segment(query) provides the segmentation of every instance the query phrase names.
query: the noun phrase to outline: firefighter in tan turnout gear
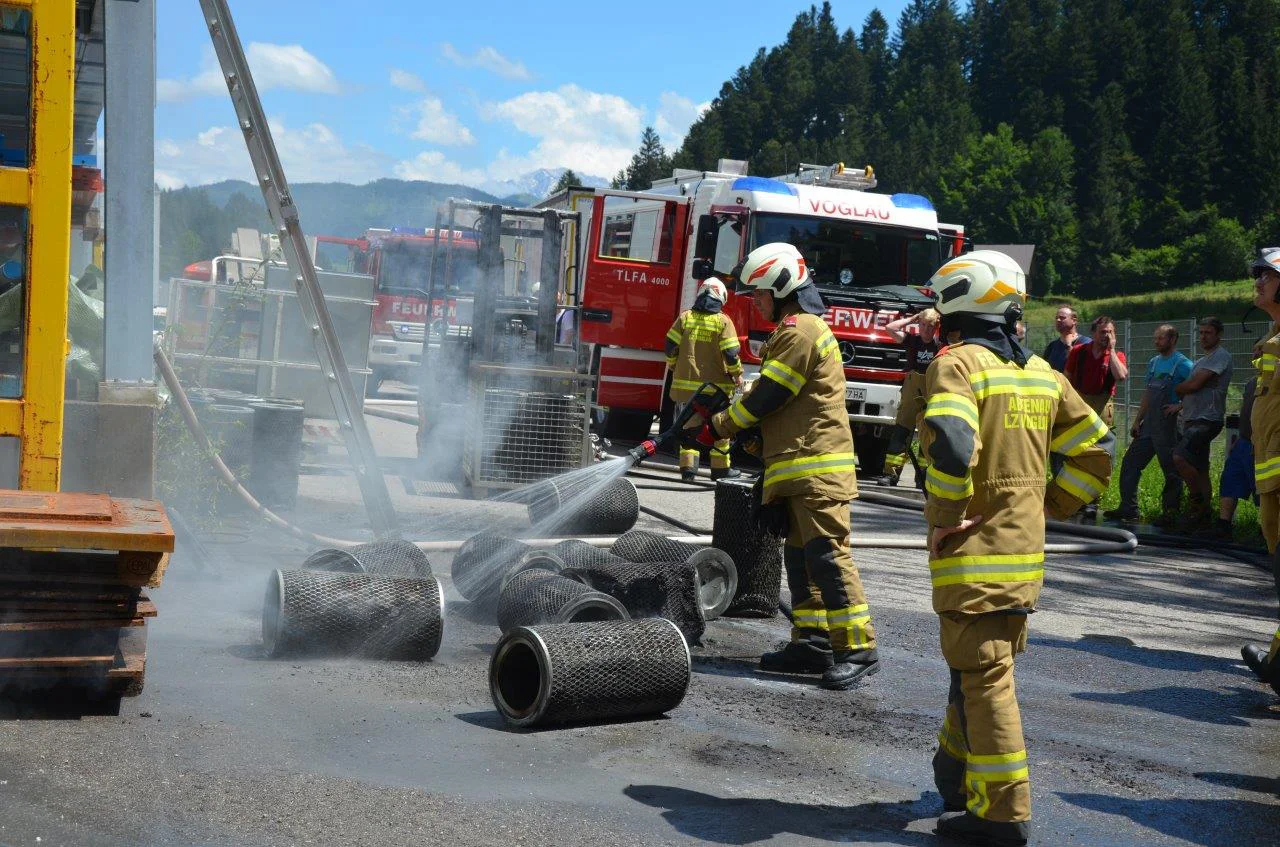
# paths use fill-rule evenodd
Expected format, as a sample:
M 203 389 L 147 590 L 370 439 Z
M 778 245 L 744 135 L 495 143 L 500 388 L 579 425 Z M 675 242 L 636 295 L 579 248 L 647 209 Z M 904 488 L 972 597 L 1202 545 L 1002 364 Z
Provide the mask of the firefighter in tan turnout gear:
M 786 515 L 784 560 L 793 609 L 791 641 L 782 649 L 761 656 L 762 670 L 789 673 L 822 673 L 822 687 L 843 690 L 879 669 L 875 636 L 860 577 L 849 550 L 850 500 L 857 495 L 853 442 L 845 405 L 845 377 L 836 339 L 821 316 L 827 310 L 798 250 L 790 244 L 772 243 L 754 249 L 733 276 L 752 292 L 755 307 L 764 318 L 778 324 L 761 351 L 760 376 L 748 394 L 711 419 L 715 436 L 728 437 L 757 426 L 760 430 L 764 465 L 761 500 L 765 510 Z
M 1259 500 L 1259 521 L 1272 561 L 1277 597 L 1280 601 L 1280 468 L 1280 366 L 1280 287 L 1280 248 L 1265 248 L 1253 263 L 1251 269 L 1255 282 L 1255 305 L 1267 312 L 1273 322 L 1256 363 L 1258 374 L 1251 420 L 1253 431 L 1255 482 Z M 1269 684 L 1280 695 L 1280 628 L 1277 628 L 1269 646 L 1247 645 L 1241 650 L 1245 661 L 1261 680 Z
M 1064 519 L 1105 490 L 1111 473 L 1111 431 L 1061 375 L 1019 343 L 1015 334 L 1025 298 L 1025 277 L 1015 261 L 996 251 L 976 251 L 951 260 L 928 283 L 937 293 L 944 334 L 958 330 L 960 341 L 942 349 L 927 370 L 925 391 L 928 398 L 920 436 L 928 463 L 925 478 L 933 606 L 940 619 L 942 653 L 950 669 L 949 702 L 933 764 L 936 784 L 945 802 L 938 833 L 973 845 L 1026 845 L 1031 813 L 1027 757 L 1014 687 L 1014 657 L 1026 648 L 1028 615 L 1034 610 L 1043 579 L 1045 516 Z M 1046 490 L 1046 463 L 1052 451 L 1065 462 Z
M 742 366 L 739 356 L 740 347 L 736 328 L 730 318 L 721 312 L 728 296 L 724 284 L 717 279 L 707 279 L 700 285 L 692 308 L 681 313 L 666 335 L 665 350 L 667 364 L 672 373 L 670 399 L 679 405 L 687 403 L 704 383 L 714 383 L 731 396 L 742 377 Z M 730 438 L 716 440 L 710 451 L 711 474 L 713 479 L 739 475 L 730 466 Z M 696 447 L 681 445 L 679 463 L 682 478 L 685 482 L 694 480 L 699 462 L 699 452 Z

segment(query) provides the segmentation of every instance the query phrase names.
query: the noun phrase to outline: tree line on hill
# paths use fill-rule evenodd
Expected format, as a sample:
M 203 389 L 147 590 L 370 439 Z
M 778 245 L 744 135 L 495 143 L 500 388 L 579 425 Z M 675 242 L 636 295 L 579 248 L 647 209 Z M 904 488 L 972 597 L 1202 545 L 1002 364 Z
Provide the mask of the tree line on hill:
M 859 30 L 838 28 L 829 2 L 799 14 L 781 45 L 760 50 L 725 83 L 709 109 L 694 123 L 680 148 L 668 156 L 655 132 L 648 128 L 635 157 L 613 184 L 639 189 L 674 166 L 710 170 L 719 158 L 749 159 L 752 174 L 773 175 L 794 171 L 799 162 L 874 164 L 882 191 L 923 193 L 933 200 L 941 219 L 965 224 L 975 242 L 1036 244 L 1033 293 L 1083 296 L 1178 287 L 1203 280 L 1240 278 L 1254 247 L 1280 243 L 1280 137 L 1274 125 L 1280 102 L 1280 0 L 972 0 L 962 9 L 954 0 L 911 0 L 892 30 L 878 9 L 867 15 Z

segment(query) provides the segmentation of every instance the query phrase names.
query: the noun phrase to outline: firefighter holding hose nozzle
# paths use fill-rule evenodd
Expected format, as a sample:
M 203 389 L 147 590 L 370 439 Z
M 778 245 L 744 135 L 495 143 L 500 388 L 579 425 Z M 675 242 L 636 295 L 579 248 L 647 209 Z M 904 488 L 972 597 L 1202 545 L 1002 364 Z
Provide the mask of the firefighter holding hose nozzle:
M 1280 247 L 1264 248 L 1250 267 L 1255 283 L 1254 305 L 1266 312 L 1273 322 L 1269 336 L 1262 344 L 1260 356 L 1256 361 L 1258 373 L 1251 418 L 1254 451 L 1255 484 L 1259 500 L 1259 521 L 1269 551 L 1273 557 L 1272 565 L 1278 601 L 1280 598 L 1280 457 L 1280 357 Z M 1242 650 L 1242 655 L 1251 669 L 1280 695 L 1280 627 L 1268 647 L 1248 644 Z
M 722 310 L 729 297 L 724 284 L 715 278 L 707 278 L 699 287 L 691 309 L 681 312 L 666 335 L 665 352 L 668 368 L 673 372 L 669 397 L 677 404 L 677 417 L 704 384 L 711 383 L 730 396 L 742 378 L 742 366 L 739 356 L 740 345 L 735 324 Z M 716 440 L 710 450 L 711 477 L 717 479 L 740 475 L 730 465 L 730 439 Z M 695 442 L 680 445 L 679 464 L 682 481 L 691 482 L 696 478 L 700 452 Z
M 1015 335 L 1027 293 L 1022 269 L 1004 253 L 982 250 L 959 256 L 936 272 L 928 285 L 937 292 L 944 336 L 955 331 L 961 340 L 940 350 L 925 374 L 926 405 L 922 429 L 933 607 L 940 620 L 942 653 L 951 671 L 948 705 L 933 763 L 935 782 L 945 804 L 937 833 L 969 844 L 1025 846 L 1029 837 L 1031 812 L 1028 764 L 1014 682 L 1014 658 L 1026 648 L 1029 615 L 1034 611 L 1043 581 L 1045 517 L 1066 518 L 1106 489 L 1111 472 L 1113 435 L 1061 373 L 1025 348 Z M 1046 463 L 1051 451 L 1064 462 L 1046 489 Z
M 775 530 L 786 527 L 783 556 L 793 607 L 790 643 L 761 657 L 760 669 L 772 672 L 822 674 L 822 687 L 843 691 L 880 667 L 870 612 L 849 546 L 850 502 L 857 494 L 853 444 L 845 404 L 845 376 L 837 341 L 822 317 L 826 308 L 798 249 L 787 243 L 771 243 L 754 249 L 732 275 L 738 284 L 751 290 L 756 311 L 778 325 L 761 350 L 760 376 L 749 393 L 715 415 L 698 436 L 702 443 L 737 436 L 745 430 L 759 428 L 764 469 L 760 484 L 761 513 Z

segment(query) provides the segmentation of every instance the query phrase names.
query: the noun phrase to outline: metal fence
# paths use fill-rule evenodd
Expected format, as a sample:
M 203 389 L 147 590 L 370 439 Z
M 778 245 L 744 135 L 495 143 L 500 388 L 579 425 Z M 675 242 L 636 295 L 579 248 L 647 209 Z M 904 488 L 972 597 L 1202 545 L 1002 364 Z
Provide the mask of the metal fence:
M 1124 353 L 1130 369 L 1130 378 L 1116 386 L 1115 407 L 1116 438 L 1126 447 L 1129 440 L 1130 421 L 1137 412 L 1144 390 L 1147 365 L 1156 354 L 1153 337 L 1156 329 L 1165 324 L 1171 325 L 1179 332 L 1175 348 L 1194 361 L 1202 355 L 1198 342 L 1198 318 L 1186 318 L 1177 320 L 1149 321 L 1116 320 L 1117 345 Z M 1271 324 L 1267 321 L 1237 322 L 1226 322 L 1222 344 L 1232 354 L 1233 368 L 1227 403 L 1227 414 L 1239 413 L 1243 392 L 1243 385 L 1256 373 L 1251 363 L 1253 346 L 1265 338 Z M 1042 353 L 1046 345 L 1058 336 L 1052 327 L 1028 328 L 1027 344 L 1035 352 Z M 1225 438 L 1215 439 L 1213 448 L 1216 453 L 1224 448 Z M 1088 327 L 1080 328 L 1088 335 Z

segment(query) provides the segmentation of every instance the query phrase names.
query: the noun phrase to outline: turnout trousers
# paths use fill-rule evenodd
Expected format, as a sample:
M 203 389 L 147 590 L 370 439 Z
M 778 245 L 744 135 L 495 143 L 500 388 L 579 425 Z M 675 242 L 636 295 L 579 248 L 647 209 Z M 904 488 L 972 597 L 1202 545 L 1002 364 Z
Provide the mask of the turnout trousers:
M 1030 820 L 1030 786 L 1021 719 L 1014 686 L 1014 656 L 1026 649 L 1027 615 L 996 612 L 977 615 L 952 612 L 940 612 L 941 647 L 951 675 L 948 705 L 933 763 L 935 782 L 948 811 L 967 810 L 979 818 L 1006 823 Z
M 731 440 L 727 438 L 716 440 L 713 447 L 709 452 L 709 461 L 711 469 L 720 470 L 727 470 L 730 466 L 730 458 Z M 681 470 L 696 470 L 700 463 L 700 451 L 696 449 L 690 449 L 682 446 L 679 450 L 679 466 Z M 688 401 L 684 402 L 677 402 L 675 412 L 676 416 L 680 415 Z
M 1277 542 L 1280 538 L 1280 489 L 1259 494 L 1259 521 L 1268 549 L 1272 555 L 1273 574 L 1278 602 L 1280 602 L 1280 547 Z M 1280 661 L 1280 627 L 1279 625 L 1271 643 L 1268 654 L 1268 663 Z
M 924 392 L 924 374 L 912 370 L 906 376 L 902 387 L 894 425 L 890 432 L 885 463 L 885 471 L 898 477 L 910 458 L 909 454 L 912 438 L 926 407 L 926 398 Z
M 859 574 L 850 552 L 849 542 L 850 522 L 848 502 L 814 495 L 784 497 L 790 526 L 783 550 L 788 585 L 792 599 L 792 640 L 815 639 L 824 645 L 828 642 L 833 651 L 872 649 L 876 644 L 870 613 Z

